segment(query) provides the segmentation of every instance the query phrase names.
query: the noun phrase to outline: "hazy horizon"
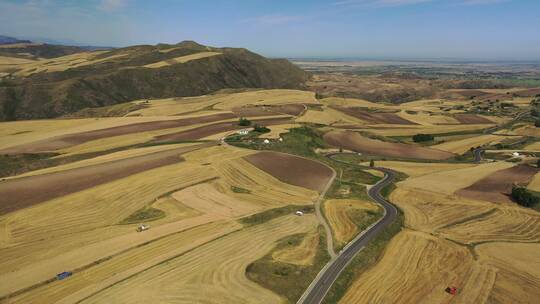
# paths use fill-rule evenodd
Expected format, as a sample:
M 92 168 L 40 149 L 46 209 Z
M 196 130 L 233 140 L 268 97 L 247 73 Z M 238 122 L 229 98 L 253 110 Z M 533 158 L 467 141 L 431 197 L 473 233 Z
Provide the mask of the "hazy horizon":
M 377 60 L 419 60 L 534 61 L 540 60 L 540 20 L 535 16 L 540 8 L 540 1 L 518 0 L 390 0 L 277 1 L 247 0 L 227 1 L 223 0 L 191 2 L 186 1 L 94 0 L 81 3 L 66 1 L 40 0 L 0 0 L 0 18 L 3 24 L 0 34 L 19 38 L 46 39 L 66 44 L 90 45 L 120 47 L 138 44 L 175 43 L 185 40 L 193 40 L 206 45 L 217 46 L 244 47 L 269 57 Z

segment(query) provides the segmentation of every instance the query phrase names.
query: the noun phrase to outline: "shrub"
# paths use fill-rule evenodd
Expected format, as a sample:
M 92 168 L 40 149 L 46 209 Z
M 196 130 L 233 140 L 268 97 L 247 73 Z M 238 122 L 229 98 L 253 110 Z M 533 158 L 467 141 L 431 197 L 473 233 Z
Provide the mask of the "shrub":
M 422 142 L 433 141 L 434 139 L 433 135 L 429 134 L 417 134 L 412 137 L 412 138 L 414 142 Z
M 253 131 L 261 133 L 267 133 L 271 131 L 270 129 L 264 126 L 258 125 L 256 124 L 254 127 Z
M 534 124 L 536 128 L 537 127 L 540 127 L 540 120 L 536 120 Z
M 375 165 L 373 158 L 371 161 L 370 159 L 370 167 L 374 167 Z
M 242 116 L 239 120 L 239 123 L 237 123 L 241 126 L 249 126 L 251 125 L 251 121 L 243 117 Z
M 532 207 L 540 202 L 540 198 L 529 191 L 526 188 L 522 187 L 514 186 L 512 189 L 511 197 L 520 205 L 526 207 Z

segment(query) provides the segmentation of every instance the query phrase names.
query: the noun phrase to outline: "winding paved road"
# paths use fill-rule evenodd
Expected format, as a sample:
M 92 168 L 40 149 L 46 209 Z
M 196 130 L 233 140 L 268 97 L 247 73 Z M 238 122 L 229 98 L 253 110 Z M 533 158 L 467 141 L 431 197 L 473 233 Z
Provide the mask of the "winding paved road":
M 377 183 L 368 190 L 368 196 L 384 208 L 384 216 L 357 236 L 333 258 L 327 264 L 319 273 L 315 279 L 302 296 L 297 303 L 302 304 L 317 304 L 321 303 L 332 285 L 340 274 L 357 254 L 374 238 L 385 228 L 396 219 L 398 212 L 395 206 L 388 202 L 381 194 L 381 190 L 393 182 L 395 178 L 395 172 L 389 169 L 376 167 L 371 168 L 382 172 L 385 174 L 384 178 Z

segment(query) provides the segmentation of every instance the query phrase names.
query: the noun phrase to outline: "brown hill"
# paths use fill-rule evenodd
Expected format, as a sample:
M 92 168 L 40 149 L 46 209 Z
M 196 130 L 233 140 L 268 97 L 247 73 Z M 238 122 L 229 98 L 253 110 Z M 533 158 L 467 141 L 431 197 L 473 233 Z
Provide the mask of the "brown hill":
M 293 65 L 289 61 L 280 59 L 268 59 L 244 49 L 232 48 L 212 48 L 188 41 L 173 45 L 159 44 L 155 46 L 145 45 L 135 46 L 107 51 L 87 52 L 24 64 L 11 71 L 0 84 L 0 120 L 47 118 L 55 117 L 80 110 L 84 108 L 105 106 L 138 99 L 204 95 L 225 88 L 302 88 L 308 76 L 305 72 Z

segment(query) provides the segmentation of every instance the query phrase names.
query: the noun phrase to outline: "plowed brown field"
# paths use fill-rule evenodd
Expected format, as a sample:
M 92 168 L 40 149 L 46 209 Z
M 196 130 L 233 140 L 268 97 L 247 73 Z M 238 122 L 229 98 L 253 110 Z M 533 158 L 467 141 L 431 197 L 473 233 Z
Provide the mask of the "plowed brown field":
M 506 169 L 500 170 L 476 182 L 470 186 L 456 192 L 456 194 L 462 196 L 473 199 L 502 203 L 508 203 L 512 201 L 509 196 L 512 189 L 512 184 L 528 184 L 529 182 L 538 171 L 538 169 L 527 165 L 519 165 Z
M 332 170 L 327 166 L 315 161 L 287 154 L 272 152 L 261 152 L 259 153 L 250 155 L 245 157 L 246 160 L 258 168 L 272 175 L 281 181 L 294 185 L 314 190 L 321 191 L 326 186 L 332 175 Z
M 109 128 L 79 133 L 65 135 L 5 149 L 0 152 L 3 153 L 32 153 L 53 151 L 73 146 L 97 139 L 141 132 L 187 126 L 195 124 L 206 123 L 235 118 L 236 116 L 231 113 L 221 113 L 218 114 L 174 120 L 156 121 L 132 124 Z
M 340 147 L 358 152 L 376 155 L 400 158 L 424 159 L 433 160 L 441 160 L 450 158 L 454 156 L 452 153 L 444 151 L 423 147 L 399 143 L 385 142 L 365 137 L 355 132 L 347 131 L 332 131 L 325 134 L 324 138 L 331 146 Z

